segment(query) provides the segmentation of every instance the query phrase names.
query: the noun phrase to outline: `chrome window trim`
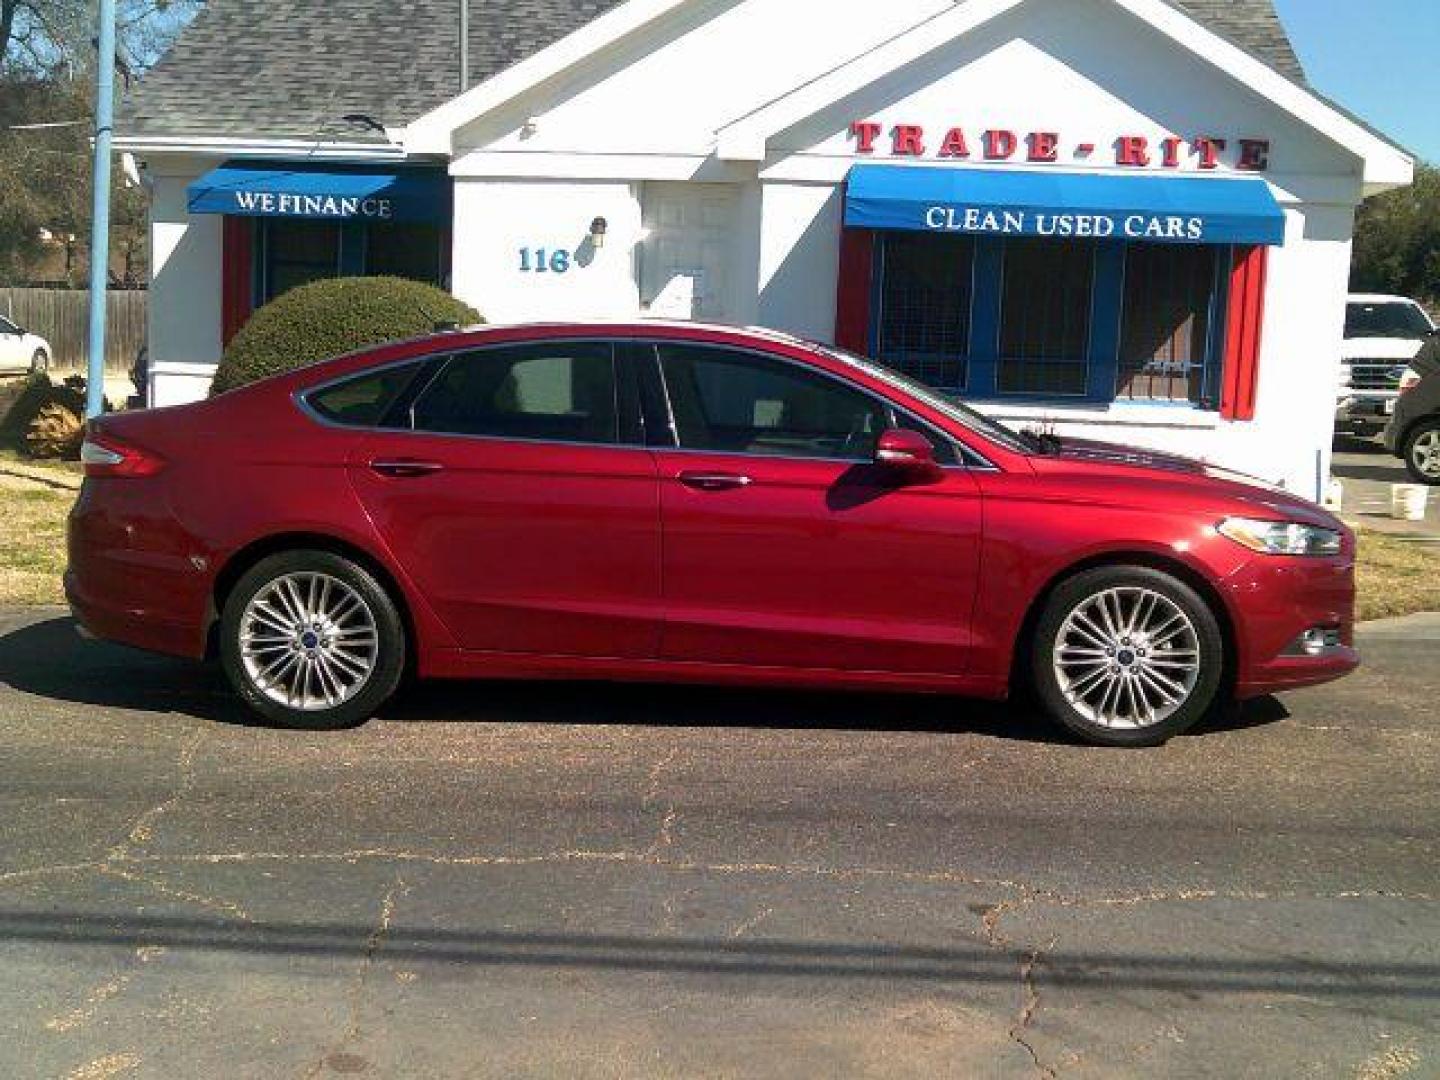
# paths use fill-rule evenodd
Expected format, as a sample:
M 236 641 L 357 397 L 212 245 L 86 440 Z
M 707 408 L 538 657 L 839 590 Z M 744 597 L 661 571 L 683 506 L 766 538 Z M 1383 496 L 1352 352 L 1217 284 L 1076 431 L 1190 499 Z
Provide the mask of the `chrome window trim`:
M 399 358 L 293 391 L 290 396 L 299 411 L 317 425 L 337 431 L 373 434 L 424 436 L 488 442 L 666 452 L 763 459 L 858 464 L 874 464 L 873 457 L 845 458 L 696 450 L 681 447 L 667 383 L 657 348 L 662 344 L 680 344 L 744 354 L 796 367 L 839 384 L 911 419 L 952 445 L 961 461 L 954 465 L 941 465 L 942 471 L 997 472 L 1003 471 L 982 454 L 947 433 L 937 430 L 935 424 L 883 395 L 811 363 L 749 346 L 687 339 L 617 336 L 608 338 L 543 338 L 482 344 L 461 351 L 450 349 Z M 408 365 L 439 364 L 421 393 L 430 388 L 449 362 L 459 356 L 517 346 L 543 344 L 550 340 L 595 344 L 609 344 L 613 349 L 621 343 L 654 348 L 673 446 L 654 447 L 628 440 L 602 443 L 421 431 L 410 428 L 389 428 L 366 424 L 346 424 L 324 417 L 308 400 L 310 396 L 349 382 Z M 968 455 L 980 463 L 970 465 L 963 460 Z M 615 364 L 623 363 L 617 353 Z

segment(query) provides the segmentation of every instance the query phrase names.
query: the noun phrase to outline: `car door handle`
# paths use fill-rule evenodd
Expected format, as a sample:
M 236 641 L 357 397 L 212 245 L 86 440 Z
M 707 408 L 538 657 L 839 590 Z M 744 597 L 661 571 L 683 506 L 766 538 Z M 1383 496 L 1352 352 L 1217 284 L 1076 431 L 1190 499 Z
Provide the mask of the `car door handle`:
M 753 481 L 751 477 L 739 474 L 719 473 L 683 472 L 676 477 L 681 484 L 695 490 L 711 492 L 742 489 L 751 485 Z
M 432 475 L 443 471 L 444 466 L 439 462 L 405 459 L 384 459 L 371 461 L 368 468 L 379 475 L 391 478 L 417 478 Z

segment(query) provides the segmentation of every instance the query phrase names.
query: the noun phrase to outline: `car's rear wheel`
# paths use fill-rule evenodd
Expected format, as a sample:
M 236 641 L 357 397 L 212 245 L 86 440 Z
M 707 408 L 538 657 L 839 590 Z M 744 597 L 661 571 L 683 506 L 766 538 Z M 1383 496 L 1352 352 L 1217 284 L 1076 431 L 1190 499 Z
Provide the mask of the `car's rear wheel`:
M 48 372 L 50 365 L 50 358 L 48 353 L 44 348 L 36 350 L 32 356 L 31 365 L 31 373 L 44 373 Z
M 348 558 L 326 551 L 301 550 L 281 553 L 263 559 L 241 577 L 226 600 L 221 623 L 221 652 L 224 669 L 240 697 L 267 720 L 290 728 L 337 729 L 364 723 L 394 692 L 404 670 L 406 650 L 405 627 L 392 597 L 368 570 Z
M 1418 482 L 1431 485 L 1440 485 L 1440 418 L 1433 418 L 1422 422 L 1410 430 L 1406 437 L 1403 452 L 1404 461 L 1411 476 Z
M 1052 717 L 1090 743 L 1108 746 L 1135 747 L 1159 745 L 1197 723 L 1214 704 L 1224 678 L 1225 646 L 1214 612 L 1191 587 L 1171 575 L 1147 567 L 1099 567 L 1062 582 L 1049 599 L 1037 625 L 1032 661 L 1035 688 Z

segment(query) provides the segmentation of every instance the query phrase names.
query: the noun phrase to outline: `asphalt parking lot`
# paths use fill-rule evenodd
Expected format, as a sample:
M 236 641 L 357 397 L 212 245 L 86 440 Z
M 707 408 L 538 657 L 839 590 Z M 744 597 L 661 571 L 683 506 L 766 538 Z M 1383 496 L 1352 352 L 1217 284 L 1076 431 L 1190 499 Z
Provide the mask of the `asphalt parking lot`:
M 80 641 L 55 611 L 0 616 L 0 1074 L 7 1077 L 630 1076 L 901 1075 L 984 1077 L 1391 1077 L 1440 1075 L 1440 740 L 1436 733 L 1440 620 L 1367 630 L 1365 670 L 1337 686 L 1257 702 L 1161 750 L 1125 754 L 1073 746 L 1022 710 L 932 698 L 738 692 L 671 688 L 468 684 L 414 688 L 382 720 L 352 733 L 299 735 L 250 726 L 214 671 Z

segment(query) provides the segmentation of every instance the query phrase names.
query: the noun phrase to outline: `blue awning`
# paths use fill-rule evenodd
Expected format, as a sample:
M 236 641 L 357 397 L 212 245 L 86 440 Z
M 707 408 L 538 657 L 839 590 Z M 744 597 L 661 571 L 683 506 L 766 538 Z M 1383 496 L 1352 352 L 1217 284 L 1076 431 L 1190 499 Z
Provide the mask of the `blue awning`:
M 228 162 L 188 186 L 188 208 L 191 213 L 283 218 L 425 222 L 448 221 L 451 211 L 451 184 L 444 169 L 422 168 L 355 168 L 314 163 L 286 163 Z
M 1246 244 L 1279 245 L 1284 241 L 1285 215 L 1266 182 L 1258 178 L 1124 176 L 887 165 L 856 165 L 849 174 L 843 222 L 849 227 L 988 235 L 1086 237 L 1192 244 Z

